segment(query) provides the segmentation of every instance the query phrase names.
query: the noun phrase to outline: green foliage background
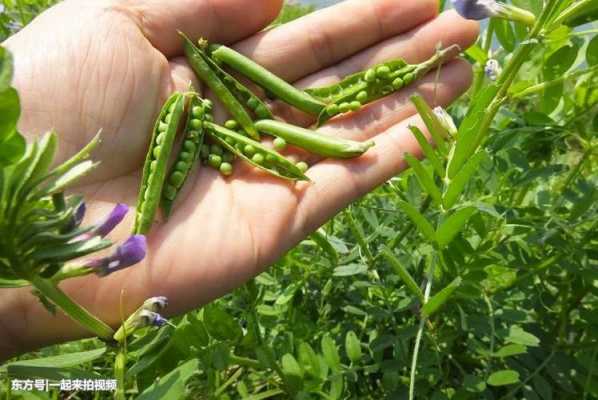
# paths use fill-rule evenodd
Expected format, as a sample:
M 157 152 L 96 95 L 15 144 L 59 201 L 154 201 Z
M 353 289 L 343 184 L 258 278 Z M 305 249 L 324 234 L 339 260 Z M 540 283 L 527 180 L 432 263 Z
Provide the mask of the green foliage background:
M 598 399 L 598 218 L 597 199 L 598 72 L 579 75 L 577 70 L 597 66 L 596 23 L 575 31 L 565 28 L 555 31 L 520 71 L 509 98 L 493 125 L 482 162 L 465 189 L 466 205 L 478 211 L 442 253 L 444 268 L 434 269 L 435 288 L 443 288 L 461 276 L 461 285 L 444 299 L 425 327 L 417 370 L 416 392 L 421 399 Z M 401 200 L 410 203 L 428 218 L 438 217 L 415 173 L 410 169 L 344 211 L 255 280 L 214 303 L 173 320 L 175 326 L 141 335 L 129 345 L 129 396 L 142 399 L 321 399 L 407 399 L 411 356 L 419 322 L 416 289 L 405 284 L 405 272 L 419 285 L 437 253 L 400 208 Z M 112 359 L 98 349 L 104 345 L 97 340 L 82 340 L 23 355 L 19 361 L 59 356 L 48 363 L 65 376 L 112 376 Z M 39 0 L 3 1 L 6 9 L 0 17 L 0 38 L 14 32 L 52 2 Z M 499 21 L 494 27 L 500 47 L 494 56 L 502 62 L 519 45 L 524 33 L 521 26 Z M 288 5 L 276 23 L 284 23 L 313 10 L 309 7 Z M 457 122 L 462 119 L 472 98 L 466 95 L 450 109 Z M 466 52 L 471 61 L 483 60 L 479 46 Z M 58 398 L 56 394 L 32 396 L 13 393 L 11 398 Z M 515 1 L 533 10 L 540 1 Z M 533 86 L 546 80 L 554 83 L 539 90 Z M 75 394 L 72 399 L 93 398 L 86 394 Z M 32 373 L 25 362 L 20 373 Z M 384 257 L 383 248 L 388 248 L 392 257 Z

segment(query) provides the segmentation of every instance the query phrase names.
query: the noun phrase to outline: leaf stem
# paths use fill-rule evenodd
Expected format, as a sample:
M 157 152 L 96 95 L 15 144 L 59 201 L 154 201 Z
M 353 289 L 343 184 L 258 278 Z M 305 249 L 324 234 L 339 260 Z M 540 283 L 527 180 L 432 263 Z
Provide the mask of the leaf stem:
M 72 319 L 91 332 L 92 332 L 102 339 L 111 340 L 114 333 L 113 329 L 93 315 L 87 310 L 75 302 L 68 296 L 50 280 L 42 278 L 38 276 L 34 276 L 28 279 L 31 283 L 42 295 L 46 297 Z

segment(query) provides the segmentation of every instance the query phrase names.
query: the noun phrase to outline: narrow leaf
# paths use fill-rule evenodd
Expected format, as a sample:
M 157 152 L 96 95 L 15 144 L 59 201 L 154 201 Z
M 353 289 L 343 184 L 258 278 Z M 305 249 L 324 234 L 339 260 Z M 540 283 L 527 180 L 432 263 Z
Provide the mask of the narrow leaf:
M 445 172 L 441 161 L 436 154 L 433 148 L 419 128 L 412 125 L 408 127 L 412 132 L 416 138 L 425 156 L 429 161 L 433 167 L 436 173 L 440 177 L 444 177 Z
M 422 315 L 427 318 L 428 318 L 440 309 L 450 298 L 456 289 L 461 285 L 462 280 L 459 276 L 448 285 L 430 299 L 422 308 Z
M 327 255 L 333 267 L 338 265 L 339 258 L 338 254 L 336 250 L 327 238 L 325 234 L 322 229 L 321 229 L 311 234 L 310 239 L 316 243 Z
M 96 252 L 111 246 L 112 242 L 99 237 L 95 237 L 85 241 L 72 243 L 60 246 L 53 246 L 43 249 L 39 249 L 32 253 L 31 257 L 40 262 L 52 263 L 55 262 L 64 262 Z
M 44 191 L 48 194 L 53 194 L 62 191 L 82 177 L 88 174 L 92 170 L 100 164 L 89 160 L 80 163 L 76 165 L 72 168 L 45 187 Z
M 436 205 L 440 206 L 442 203 L 442 196 L 439 189 L 436 185 L 432 176 L 428 173 L 419 160 L 410 154 L 407 153 L 404 155 L 405 159 L 414 171 L 422 187 L 432 198 Z
M 519 373 L 514 370 L 502 370 L 494 373 L 489 376 L 487 380 L 487 383 L 492 386 L 501 386 L 513 384 L 519 382 Z
M 394 270 L 404 283 L 409 291 L 414 295 L 421 301 L 423 302 L 424 298 L 424 294 L 411 275 L 395 256 L 389 248 L 383 247 L 382 254 Z
M 436 233 L 438 244 L 442 247 L 447 246 L 462 229 L 477 210 L 473 207 L 468 207 L 466 208 L 460 209 L 451 215 L 441 224 Z
M 471 157 L 462 168 L 450 182 L 444 196 L 443 201 L 445 209 L 450 209 L 456 202 L 463 191 L 466 185 L 477 171 L 480 164 L 487 154 L 485 151 L 480 151 Z
M 411 205 L 405 201 L 399 200 L 397 203 L 398 207 L 411 219 L 418 228 L 420 232 L 425 237 L 430 241 L 434 243 L 436 242 L 436 235 L 435 231 L 433 227 L 420 212 Z
M 106 352 L 106 347 L 101 348 L 88 351 L 63 354 L 56 356 L 11 362 L 6 367 L 16 366 L 29 367 L 45 367 L 64 368 L 76 366 L 88 362 L 90 362 L 99 358 Z
M 450 136 L 448 132 L 439 121 L 435 113 L 423 98 L 420 94 L 416 94 L 411 97 L 411 101 L 412 101 L 430 133 L 437 147 L 442 154 L 447 154 L 447 147 L 444 139 Z

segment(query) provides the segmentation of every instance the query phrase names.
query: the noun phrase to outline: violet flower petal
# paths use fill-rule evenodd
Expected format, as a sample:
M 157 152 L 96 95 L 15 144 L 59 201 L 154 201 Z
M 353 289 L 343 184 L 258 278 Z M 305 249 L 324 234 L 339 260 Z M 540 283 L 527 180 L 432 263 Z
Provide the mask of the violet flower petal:
M 482 20 L 496 15 L 497 10 L 499 7 L 495 0 L 452 0 L 452 3 L 456 11 L 464 18 L 474 20 Z
M 108 215 L 103 222 L 99 224 L 97 228 L 94 229 L 93 234 L 103 237 L 107 236 L 124 218 L 128 212 L 129 208 L 126 204 L 118 203 Z

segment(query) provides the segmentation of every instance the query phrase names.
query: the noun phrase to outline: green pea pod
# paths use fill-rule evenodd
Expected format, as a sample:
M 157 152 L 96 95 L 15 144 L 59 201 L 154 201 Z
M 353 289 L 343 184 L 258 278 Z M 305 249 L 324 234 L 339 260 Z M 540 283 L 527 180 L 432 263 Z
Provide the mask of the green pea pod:
M 205 60 L 210 67 L 218 76 L 234 97 L 243 105 L 250 109 L 258 119 L 272 119 L 273 115 L 265 103 L 255 94 L 231 75 L 225 71 L 215 62 L 210 57 L 205 57 Z
M 243 159 L 254 166 L 280 178 L 291 180 L 309 180 L 309 178 L 293 163 L 278 153 L 262 145 L 258 142 L 253 140 L 233 131 L 215 124 L 207 122 L 206 127 L 212 138 L 229 151 Z
M 151 229 L 160 200 L 166 176 L 168 161 L 180 123 L 183 117 L 185 102 L 185 95 L 176 92 L 165 103 L 155 124 L 145 162 L 136 211 L 136 218 L 134 226 L 134 234 L 145 234 Z
M 202 99 L 196 94 L 191 94 L 187 114 L 187 118 L 184 130 L 184 137 L 178 154 L 168 174 L 168 178 L 164 184 L 162 191 L 161 207 L 165 216 L 168 217 L 171 213 L 173 204 L 179 192 L 186 181 L 192 169 L 199 157 L 199 153 L 204 139 L 204 129 L 203 125 L 208 115 L 211 120 L 211 102 Z
M 303 128 L 273 120 L 261 120 L 256 123 L 256 127 L 260 132 L 284 139 L 288 143 L 304 149 L 312 153 L 331 158 L 353 158 L 361 155 L 374 145 L 373 141 L 362 142 L 358 142 L 320 134 L 308 129 Z
M 247 57 L 239 53 L 228 47 L 221 45 L 210 45 L 211 55 L 214 59 L 227 65 L 239 72 L 261 87 L 287 103 L 301 110 L 313 115 L 319 115 L 325 107 L 326 104 L 303 91 L 294 87 L 290 84 Z
M 456 44 L 443 50 L 437 51 L 435 55 L 423 63 L 415 65 L 406 64 L 404 60 L 399 59 L 379 64 L 367 70 L 351 75 L 334 85 L 305 90 L 311 95 L 327 103 L 327 107 L 318 116 L 318 127 L 336 115 L 358 110 L 364 105 L 375 101 L 398 91 L 424 76 L 432 69 L 442 64 L 449 54 L 453 53 L 459 48 Z
M 208 58 L 204 52 L 196 46 L 185 36 L 181 33 L 184 39 L 184 51 L 191 66 L 201 81 L 207 84 L 236 121 L 240 124 L 250 137 L 259 141 L 259 135 L 250 116 L 243 106 L 231 92 L 218 75 L 211 67 Z

